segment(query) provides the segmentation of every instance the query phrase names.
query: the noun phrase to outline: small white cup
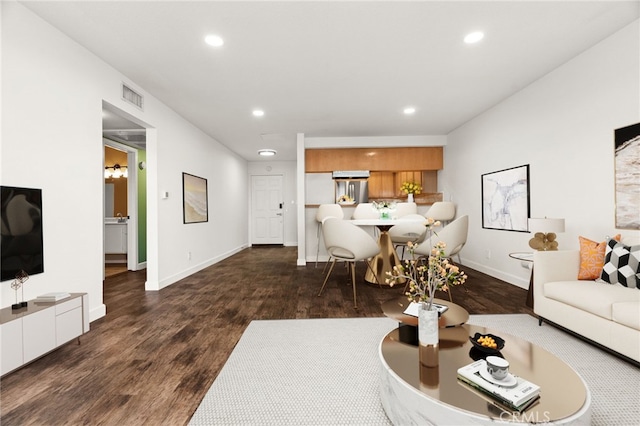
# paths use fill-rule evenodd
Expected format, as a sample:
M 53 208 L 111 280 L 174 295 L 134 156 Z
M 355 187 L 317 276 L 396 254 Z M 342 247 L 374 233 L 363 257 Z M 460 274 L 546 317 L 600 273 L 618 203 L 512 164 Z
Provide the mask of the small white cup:
M 491 376 L 498 380 L 504 380 L 508 376 L 509 370 L 509 362 L 505 359 L 500 357 L 494 356 L 486 356 L 487 370 L 491 375 Z

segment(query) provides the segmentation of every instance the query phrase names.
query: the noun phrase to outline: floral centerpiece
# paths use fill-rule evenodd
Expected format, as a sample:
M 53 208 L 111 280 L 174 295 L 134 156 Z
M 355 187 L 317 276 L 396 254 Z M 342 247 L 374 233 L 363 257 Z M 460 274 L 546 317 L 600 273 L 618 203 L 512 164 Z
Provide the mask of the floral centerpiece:
M 439 330 L 438 311 L 432 308 L 436 290 L 449 291 L 451 286 L 463 284 L 468 276 L 444 256 L 445 242 L 439 242 L 433 247 L 429 256 L 416 258 L 415 251 L 417 245 L 410 242 L 407 245 L 412 259 L 404 261 L 401 266 L 394 266 L 393 271 L 387 273 L 388 277 L 385 281 L 391 286 L 406 279 L 405 293 L 412 302 L 419 303 L 418 322 L 419 359 L 421 364 L 427 367 L 434 367 L 438 365 L 439 361 L 438 349 L 439 345 Z M 428 219 L 426 224 L 428 235 L 432 235 L 432 227 L 440 224 L 432 219 Z M 428 238 L 428 242 L 432 239 Z
M 396 206 L 396 201 L 373 201 L 372 204 L 375 209 L 377 209 L 380 214 L 380 218 L 385 219 L 390 218 L 390 211 L 395 210 Z
M 467 278 L 466 274 L 444 256 L 445 242 L 439 242 L 432 248 L 431 253 L 428 257 L 416 258 L 415 251 L 417 245 L 410 242 L 406 245 L 411 256 L 411 260 L 406 260 L 399 266 L 394 266 L 393 271 L 387 273 L 386 283 L 392 286 L 398 282 L 406 280 L 406 295 L 410 301 L 426 303 L 426 309 L 430 310 L 433 303 L 435 292 L 439 290 L 448 291 L 451 286 L 463 284 Z M 439 222 L 429 218 L 425 225 L 429 234 L 425 241 L 430 241 L 430 235 L 434 226 L 439 226 Z
M 403 193 L 408 194 L 420 194 L 422 190 L 422 186 L 419 183 L 411 181 L 407 181 L 403 182 L 400 189 Z

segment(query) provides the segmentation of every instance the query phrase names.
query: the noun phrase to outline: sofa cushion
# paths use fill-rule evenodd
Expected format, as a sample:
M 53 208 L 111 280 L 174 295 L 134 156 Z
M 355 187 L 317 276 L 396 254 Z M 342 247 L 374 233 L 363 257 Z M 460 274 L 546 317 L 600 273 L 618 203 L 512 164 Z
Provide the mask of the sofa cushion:
M 640 331 L 640 302 L 618 302 L 613 304 L 612 309 L 612 317 L 615 322 Z
M 640 303 L 640 292 L 632 289 L 621 286 L 612 286 L 606 283 L 591 281 L 574 281 L 561 281 L 544 283 L 543 288 L 543 294 L 546 297 L 591 313 L 612 321 L 612 304 L 620 302 L 631 302 Z
M 594 280 L 600 277 L 605 261 L 605 250 L 609 239 L 607 237 L 607 241 L 598 242 L 579 236 L 580 256 L 580 269 L 578 275 L 578 280 Z M 621 234 L 617 234 L 613 239 L 620 241 Z
M 605 263 L 601 275 L 602 280 L 611 284 L 618 283 L 626 287 L 640 289 L 640 245 L 628 246 L 614 240 L 609 240 L 606 247 L 605 253 Z

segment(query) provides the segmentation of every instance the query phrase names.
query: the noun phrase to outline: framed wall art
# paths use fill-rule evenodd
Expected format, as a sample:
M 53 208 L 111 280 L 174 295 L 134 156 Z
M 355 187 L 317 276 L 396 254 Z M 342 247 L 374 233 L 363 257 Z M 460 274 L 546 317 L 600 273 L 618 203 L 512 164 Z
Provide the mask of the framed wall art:
M 528 232 L 528 220 L 530 213 L 529 170 L 529 164 L 484 174 L 481 176 L 482 206 L 482 224 L 483 228 L 509 231 Z
M 185 224 L 193 223 L 208 222 L 208 205 L 207 184 L 207 180 L 187 173 L 183 173 L 183 220 Z
M 615 180 L 616 228 L 623 229 L 640 229 L 640 170 L 637 165 L 640 158 L 640 123 L 615 130 Z

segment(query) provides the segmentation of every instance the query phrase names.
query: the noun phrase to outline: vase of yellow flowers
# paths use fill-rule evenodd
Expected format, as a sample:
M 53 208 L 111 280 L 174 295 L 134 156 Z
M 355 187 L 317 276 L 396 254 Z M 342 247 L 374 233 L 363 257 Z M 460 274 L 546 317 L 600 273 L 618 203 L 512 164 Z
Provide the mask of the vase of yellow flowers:
M 414 202 L 414 194 L 416 195 L 421 193 L 422 189 L 421 185 L 419 183 L 411 181 L 406 181 L 402 183 L 400 190 L 408 196 L 408 202 Z
M 394 267 L 392 272 L 388 273 L 387 283 L 392 286 L 397 282 L 406 281 L 405 293 L 410 301 L 419 304 L 418 317 L 418 337 L 420 353 L 420 361 L 424 366 L 438 366 L 438 344 L 439 338 L 438 333 L 439 329 L 438 325 L 439 319 L 438 310 L 432 305 L 436 290 L 449 291 L 451 286 L 463 284 L 467 277 L 463 271 L 449 261 L 444 255 L 445 243 L 439 242 L 432 248 L 430 256 L 416 258 L 415 252 L 416 244 L 408 243 L 408 249 L 411 255 L 411 259 L 404 261 L 402 265 Z M 438 223 L 429 218 L 426 224 L 429 236 L 433 226 L 438 226 Z M 429 242 L 431 237 L 424 241 Z

